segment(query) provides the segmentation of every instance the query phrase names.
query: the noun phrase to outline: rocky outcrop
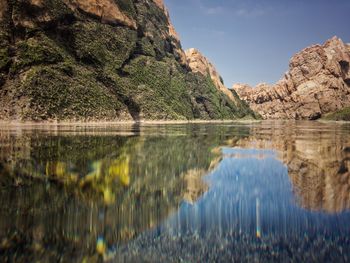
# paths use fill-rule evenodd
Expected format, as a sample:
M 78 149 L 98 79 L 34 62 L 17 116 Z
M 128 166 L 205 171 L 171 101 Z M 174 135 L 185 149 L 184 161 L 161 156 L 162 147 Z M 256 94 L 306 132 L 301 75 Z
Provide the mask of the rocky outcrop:
M 161 0 L 141 0 L 137 1 L 127 0 L 24 0 L 18 1 L 0 0 L 0 106 L 0 119 L 13 120 L 112 120 L 171 119 L 232 119 L 255 115 L 246 104 L 232 102 L 230 94 L 216 89 L 213 81 L 189 68 L 178 36 L 170 21 L 169 13 Z
M 123 12 L 116 3 L 114 0 L 63 0 L 56 3 L 54 1 L 34 0 L 29 0 L 16 3 L 15 1 L 14 5 L 19 7 L 16 11 L 12 13 L 12 20 L 15 26 L 34 29 L 43 23 L 47 23 L 52 22 L 57 18 L 55 13 L 48 8 L 54 8 L 60 6 L 63 10 L 67 8 L 75 12 L 79 11 L 85 13 L 98 19 L 103 23 L 108 23 L 116 25 L 122 25 L 127 26 L 133 29 L 137 29 L 136 21 Z M 0 5 L 7 5 L 7 0 L 2 0 Z M 30 15 L 32 11 L 36 14 L 34 16 Z
M 78 9 L 89 14 L 97 17 L 101 19 L 101 22 L 116 24 L 120 24 L 128 26 L 134 29 L 137 29 L 136 21 L 130 18 L 125 14 L 121 11 L 115 1 L 111 0 L 102 0 L 98 1 L 94 0 L 63 0 L 67 5 L 74 10 Z
M 170 20 L 170 17 L 168 9 L 165 6 L 163 0 L 154 0 L 155 4 L 161 9 L 165 12 L 167 18 L 169 23 L 169 32 L 170 36 L 174 37 L 176 40 L 180 41 L 180 40 L 179 36 Z
M 185 51 L 187 62 L 189 66 L 192 70 L 193 72 L 197 72 L 203 75 L 204 76 L 210 76 L 211 79 L 214 83 L 215 87 L 226 95 L 234 102 L 238 99 L 232 95 L 234 94 L 224 85 L 222 77 L 221 77 L 213 64 L 209 62 L 207 58 L 200 53 L 197 49 L 193 48 L 192 48 Z
M 201 52 L 194 48 L 192 48 L 185 51 L 186 59 L 188 67 L 190 68 L 192 72 L 199 74 L 212 82 L 217 90 L 219 92 L 226 95 L 230 102 L 234 104 L 237 109 L 241 109 L 244 114 L 250 116 L 254 116 L 254 118 L 260 118 L 260 116 L 251 110 L 247 104 L 239 98 L 235 90 L 229 90 L 224 84 L 223 79 L 218 72 L 215 67 Z
M 303 50 L 292 58 L 290 62 L 289 70 L 281 80 L 275 85 L 260 84 L 256 87 L 252 88 L 247 85 L 237 84 L 233 86 L 240 98 L 248 102 L 252 109 L 259 113 L 266 119 L 317 119 L 325 114 L 339 110 L 350 105 L 350 73 L 349 69 L 350 57 L 349 46 L 343 43 L 341 39 L 334 37 L 326 42 L 324 45 L 314 45 Z
M 4 18 L 7 10 L 7 1 L 0 1 L 0 20 L 1 22 Z
M 180 43 L 180 38 L 173 25 L 170 19 L 170 15 L 168 10 L 164 4 L 163 0 L 154 0 L 154 2 L 165 14 L 167 18 L 168 22 L 168 32 L 167 32 L 169 35 L 171 37 L 176 41 Z M 177 46 L 175 50 L 177 53 L 180 59 L 179 59 L 182 64 L 185 65 L 186 65 L 186 56 L 184 51 L 182 50 L 181 46 Z

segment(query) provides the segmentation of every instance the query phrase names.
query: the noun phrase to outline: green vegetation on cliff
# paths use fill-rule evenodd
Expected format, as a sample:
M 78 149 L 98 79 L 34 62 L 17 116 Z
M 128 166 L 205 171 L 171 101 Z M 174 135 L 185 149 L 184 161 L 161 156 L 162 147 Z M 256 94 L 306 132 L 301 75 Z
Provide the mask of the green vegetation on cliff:
M 350 121 L 350 106 L 339 111 L 326 115 L 323 119 L 326 120 L 343 121 Z
M 7 2 L 8 9 L 0 22 L 0 102 L 3 106 L 0 110 L 0 119 L 41 120 L 87 120 L 158 119 L 232 119 L 256 116 L 246 104 L 231 101 L 227 96 L 217 90 L 210 79 L 190 70 L 181 58 L 181 45 L 169 32 L 169 22 L 165 12 L 152 2 L 146 1 L 115 0 L 117 10 L 136 22 L 137 30 L 119 21 L 112 23 L 97 16 L 99 9 L 94 16 L 93 2 L 89 13 L 79 8 L 79 1 L 69 1 L 78 4 L 77 10 L 73 8 L 65 0 L 35 1 L 31 0 L 19 1 L 0 0 Z M 122 15 L 113 13 L 109 16 L 118 18 Z

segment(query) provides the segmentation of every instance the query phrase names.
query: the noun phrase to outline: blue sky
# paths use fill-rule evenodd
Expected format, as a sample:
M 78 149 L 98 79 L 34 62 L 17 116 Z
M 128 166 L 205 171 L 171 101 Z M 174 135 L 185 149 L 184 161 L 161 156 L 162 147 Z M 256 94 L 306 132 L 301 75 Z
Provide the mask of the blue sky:
M 276 83 L 288 69 L 289 60 L 293 54 L 310 45 L 323 42 L 335 35 L 339 37 L 345 42 L 350 42 L 350 0 L 164 0 L 170 12 L 171 19 L 181 39 L 184 50 L 193 46 L 198 49 L 213 62 L 224 79 L 226 86 L 230 88 L 233 83 L 246 83 L 253 85 L 261 82 Z

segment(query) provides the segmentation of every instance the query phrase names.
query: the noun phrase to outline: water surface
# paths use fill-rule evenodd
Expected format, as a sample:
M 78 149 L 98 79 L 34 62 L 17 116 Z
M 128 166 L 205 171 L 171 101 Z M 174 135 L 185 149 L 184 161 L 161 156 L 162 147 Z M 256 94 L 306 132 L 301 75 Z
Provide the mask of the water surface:
M 151 125 L 34 125 L 0 126 L 0 261 L 29 262 L 35 261 L 50 262 L 178 262 L 235 261 L 282 262 L 345 262 L 350 260 L 350 124 L 307 122 L 265 122 L 256 123 Z

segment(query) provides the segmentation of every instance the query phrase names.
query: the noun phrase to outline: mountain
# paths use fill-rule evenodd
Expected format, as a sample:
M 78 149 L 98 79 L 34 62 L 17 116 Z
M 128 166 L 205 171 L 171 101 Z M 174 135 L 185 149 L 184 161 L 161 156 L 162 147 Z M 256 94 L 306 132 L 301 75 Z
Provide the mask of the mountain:
M 255 89 L 247 85 L 237 84 L 232 87 L 239 94 L 240 98 L 246 101 L 252 109 L 261 114 L 264 119 L 308 119 L 313 120 L 324 116 L 329 113 L 336 112 L 350 106 L 350 73 L 349 69 L 350 57 L 350 46 L 346 44 L 339 38 L 334 37 L 321 45 L 314 45 L 303 50 L 295 55 L 290 61 L 289 70 L 281 80 L 276 85 L 259 84 Z
M 178 36 L 169 18 L 169 14 L 162 0 L 11 0 L 0 0 L 0 120 L 117 120 L 168 119 L 184 120 L 197 119 L 235 119 L 255 115 L 246 104 L 241 101 L 227 89 L 218 88 L 210 76 L 193 70 L 189 66 Z
M 198 50 L 194 48 L 192 48 L 185 51 L 185 56 L 187 60 L 187 64 L 192 72 L 200 74 L 206 78 L 210 78 L 217 90 L 221 93 L 225 94 L 241 111 L 244 115 L 249 116 L 258 117 L 258 115 L 252 112 L 248 105 L 241 100 L 235 90 L 231 89 L 231 90 L 226 87 L 224 83 L 223 79 L 213 64 Z

